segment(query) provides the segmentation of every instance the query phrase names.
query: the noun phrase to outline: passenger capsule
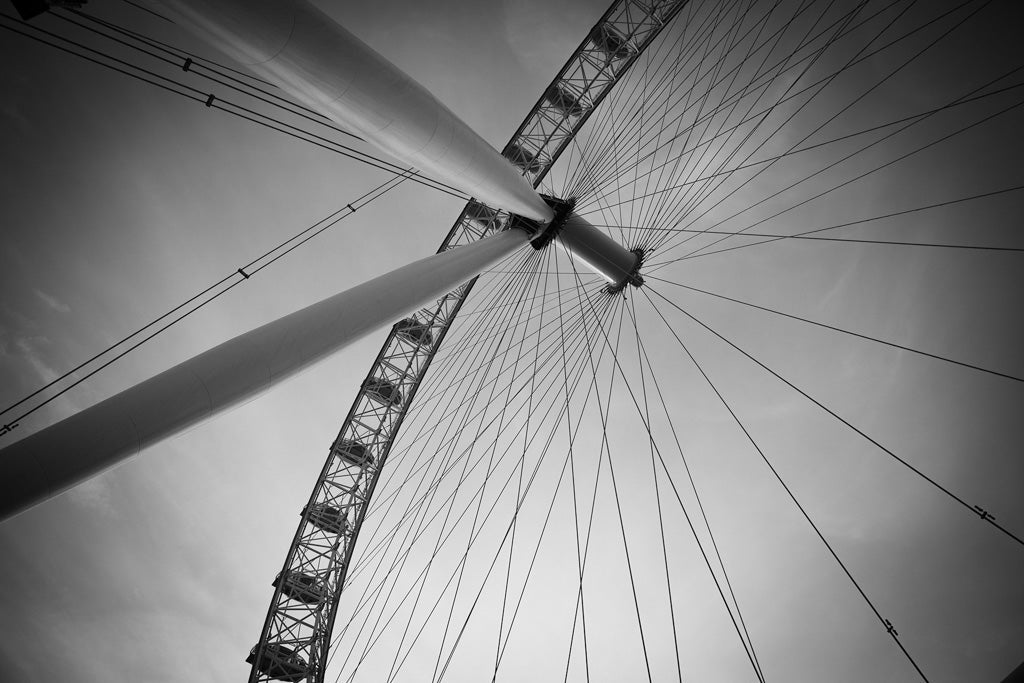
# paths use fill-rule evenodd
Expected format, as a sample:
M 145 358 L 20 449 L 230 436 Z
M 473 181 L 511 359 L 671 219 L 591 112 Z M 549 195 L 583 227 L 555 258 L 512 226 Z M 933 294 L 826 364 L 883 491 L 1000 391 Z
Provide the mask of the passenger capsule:
M 250 664 L 256 663 L 256 668 L 264 675 L 276 680 L 292 683 L 297 683 L 307 677 L 308 665 L 292 648 L 279 643 L 267 643 L 257 663 L 256 661 L 258 646 L 253 648 L 245 661 Z
M 403 397 L 398 387 L 389 381 L 384 379 L 373 377 L 366 381 L 364 385 L 364 390 L 366 395 L 373 400 L 386 406 L 392 406 L 396 407 L 402 405 Z
M 430 328 L 427 324 L 419 322 L 416 318 L 406 318 L 398 322 L 396 326 L 398 336 L 415 344 L 426 347 L 431 345 L 433 341 L 433 337 Z
M 367 464 L 372 464 L 374 460 L 367 447 L 363 443 L 349 439 L 343 439 L 334 445 L 332 451 L 334 455 L 354 465 L 361 467 Z
M 343 534 L 347 529 L 347 518 L 344 512 L 336 508 L 326 505 L 326 503 L 316 503 L 311 508 L 303 507 L 303 515 L 309 508 L 309 513 L 308 518 L 310 523 L 325 532 L 337 535 Z
M 559 110 L 563 115 L 567 116 L 578 117 L 585 113 L 588 107 L 584 106 L 579 95 L 575 94 L 565 83 L 554 83 L 545 93 L 545 100 L 553 107 Z
M 633 50 L 632 46 L 623 34 L 609 24 L 602 24 L 591 36 L 591 41 L 595 46 L 606 54 L 608 61 L 627 58 Z
M 327 585 L 315 576 L 296 572 L 282 572 L 277 575 L 272 583 L 273 587 L 280 587 L 281 593 L 293 600 L 307 604 L 320 604 L 327 596 Z
M 505 155 L 511 162 L 525 172 L 536 173 L 540 171 L 543 167 L 543 163 L 539 160 L 538 156 L 519 145 L 513 143 Z

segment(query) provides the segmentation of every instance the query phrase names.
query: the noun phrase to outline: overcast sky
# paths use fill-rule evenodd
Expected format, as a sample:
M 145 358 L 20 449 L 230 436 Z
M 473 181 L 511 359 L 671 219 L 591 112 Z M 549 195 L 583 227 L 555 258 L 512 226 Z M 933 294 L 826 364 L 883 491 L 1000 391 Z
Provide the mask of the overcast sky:
M 0 407 L 5 407 L 292 235 L 385 181 L 388 175 L 4 31 L 0 44 L 0 230 Z M 246 655 L 259 633 L 276 573 L 329 445 L 383 339 L 366 339 L 268 394 L 158 446 L 57 498 L 0 525 L 0 679 L 31 681 L 233 681 L 247 675 Z M 997 532 L 676 312 L 672 322 L 772 459 L 931 682 L 998 681 L 1024 658 L 1024 547 Z M 692 464 L 767 680 L 860 682 L 920 680 L 642 296 L 634 296 L 640 326 Z M 1023 383 L 896 351 L 652 281 L 648 287 L 680 304 L 971 503 L 982 504 L 1019 537 L 1024 535 Z M 658 276 L 1023 377 L 1024 260 L 1017 253 L 789 242 L 703 258 L 657 272 Z M 327 12 L 421 82 L 499 149 L 604 8 L 601 2 L 389 2 L 320 4 Z M 228 338 L 435 250 L 463 206 L 461 201 L 407 182 L 27 419 L 1 444 L 22 437 Z M 1022 109 L 1015 109 L 886 171 L 755 230 L 785 234 L 1022 185 Z M 812 142 L 934 108 L 1024 63 L 1016 2 L 992 1 L 929 53 Z M 557 512 L 501 671 L 505 680 L 561 677 L 570 640 L 576 561 L 570 493 L 557 482 L 567 445 L 556 439 L 523 515 L 522 538 L 537 538 L 549 500 Z M 625 520 L 643 580 L 638 590 L 657 681 L 677 675 L 649 477 L 625 452 L 651 457 L 642 422 L 620 384 L 607 433 L 625 496 Z M 714 683 L 755 679 L 678 509 L 665 504 L 683 679 Z M 589 573 L 592 675 L 595 680 L 640 680 L 644 666 L 611 490 L 604 483 L 593 525 L 600 531 Z M 828 234 L 860 238 L 1020 247 L 1021 193 L 1012 193 Z M 933 120 L 827 176 L 833 184 L 1021 100 L 1017 90 Z M 699 225 L 698 229 L 854 149 L 859 140 L 834 145 L 781 166 Z M 95 0 L 88 11 L 200 54 L 211 54 L 175 27 L 121 2 Z M 913 51 L 871 60 L 826 92 L 821 111 L 838 108 Z M 495 657 L 469 636 L 446 679 L 475 681 Z M 600 419 L 591 404 L 579 444 L 581 480 L 593 476 L 601 449 Z M 500 595 L 486 591 L 471 631 L 491 648 Z M 797 117 L 761 155 L 799 141 L 807 123 Z M 35 24 L 66 36 L 72 27 L 44 15 Z M 906 28 L 937 11 L 932 2 L 907 14 Z M 366 679 L 378 680 L 383 653 L 362 668 Z M 946 21 L 919 37 L 918 49 L 956 22 Z M 636 372 L 637 347 L 627 340 L 623 363 Z M 482 581 L 487 559 L 467 569 L 467 582 Z M 502 543 L 489 526 L 481 559 Z M 529 557 L 522 554 L 510 574 L 522 583 Z M 758 209 L 747 223 L 787 206 L 780 201 Z M 671 450 L 667 419 L 656 417 L 664 448 Z M 412 664 L 401 672 L 410 681 L 429 676 Z M 583 681 L 584 668 L 576 653 L 570 678 Z M 809 183 L 789 204 L 827 187 Z M 394 463 L 406 473 L 420 455 Z M 984 5 L 972 1 L 956 18 Z

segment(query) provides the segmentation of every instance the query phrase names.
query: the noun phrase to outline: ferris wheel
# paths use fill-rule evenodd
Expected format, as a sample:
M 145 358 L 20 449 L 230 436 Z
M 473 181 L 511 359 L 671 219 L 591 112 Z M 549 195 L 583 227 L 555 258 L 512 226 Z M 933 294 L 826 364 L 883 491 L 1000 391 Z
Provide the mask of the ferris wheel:
M 431 260 L 408 279 L 374 282 L 399 294 L 436 273 L 464 284 L 449 292 L 443 284 L 422 285 L 430 302 L 396 320 L 328 450 L 279 572 L 269 577 L 270 610 L 249 658 L 250 681 L 535 679 L 762 680 L 940 680 L 950 643 L 919 635 L 943 614 L 933 606 L 952 583 L 928 580 L 931 565 L 963 561 L 961 543 L 985 558 L 989 580 L 1003 584 L 1009 614 L 1022 607 L 1012 576 L 1021 563 L 1020 465 L 1012 462 L 1021 393 L 1019 310 L 1022 272 L 1012 224 L 1020 210 L 1019 129 L 1024 54 L 964 55 L 956 47 L 1009 21 L 1006 4 L 619 1 L 570 41 L 578 47 L 543 91 L 497 161 L 521 185 L 493 202 L 487 182 L 469 186 L 412 156 L 422 175 L 399 169 L 396 176 L 471 196 L 439 248 L 438 260 L 479 249 L 481 258 L 453 276 L 447 261 Z M 795 636 L 814 642 L 803 663 L 780 659 L 776 645 Z M 950 540 L 920 539 L 925 519 L 938 517 Z M 794 609 L 804 615 L 797 630 L 779 634 L 772 625 Z

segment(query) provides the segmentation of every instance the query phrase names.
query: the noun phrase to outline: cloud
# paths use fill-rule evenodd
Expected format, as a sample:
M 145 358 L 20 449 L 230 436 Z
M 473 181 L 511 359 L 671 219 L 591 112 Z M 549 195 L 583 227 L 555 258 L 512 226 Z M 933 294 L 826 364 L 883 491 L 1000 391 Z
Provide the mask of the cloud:
M 68 491 L 68 496 L 78 504 L 96 511 L 101 515 L 110 516 L 116 514 L 116 508 L 113 501 L 113 497 L 109 485 L 99 477 L 94 477 L 79 483 L 73 488 Z
M 45 383 L 50 383 L 61 375 L 47 363 L 37 349 L 37 342 L 44 344 L 50 343 L 46 337 L 23 337 L 16 339 L 15 346 L 25 359 L 29 365 Z
M 33 289 L 34 293 L 50 308 L 60 313 L 64 313 L 65 314 L 71 312 L 71 307 L 65 303 L 50 295 L 38 289 Z
M 27 133 L 32 130 L 32 125 L 31 121 L 23 112 L 20 107 L 12 103 L 7 103 L 0 107 L 0 117 L 14 124 L 21 133 Z

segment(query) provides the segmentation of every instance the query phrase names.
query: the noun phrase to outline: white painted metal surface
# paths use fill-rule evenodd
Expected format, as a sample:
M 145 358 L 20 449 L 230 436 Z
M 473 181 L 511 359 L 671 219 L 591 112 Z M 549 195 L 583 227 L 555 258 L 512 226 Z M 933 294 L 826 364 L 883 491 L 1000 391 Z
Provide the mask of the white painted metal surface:
M 552 211 L 517 169 L 424 88 L 306 0 L 161 0 L 178 23 L 308 106 L 332 118 L 390 154 L 434 177 L 456 186 L 485 204 L 543 222 L 551 220 Z
M 611 284 L 617 286 L 624 284 L 631 276 L 637 264 L 639 257 L 619 244 L 581 217 L 574 213 L 569 216 L 561 227 L 555 239 L 570 256 L 603 277 Z
M 49 498 L 141 451 L 146 447 L 260 393 L 363 336 L 440 297 L 528 244 L 529 236 L 520 230 L 508 230 L 458 248 L 424 258 L 281 318 L 228 341 L 69 418 L 29 436 L 0 451 L 0 521 Z

